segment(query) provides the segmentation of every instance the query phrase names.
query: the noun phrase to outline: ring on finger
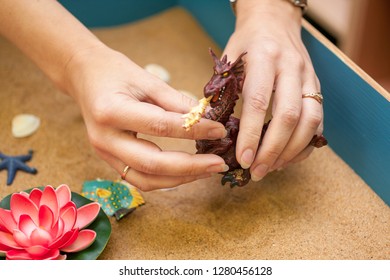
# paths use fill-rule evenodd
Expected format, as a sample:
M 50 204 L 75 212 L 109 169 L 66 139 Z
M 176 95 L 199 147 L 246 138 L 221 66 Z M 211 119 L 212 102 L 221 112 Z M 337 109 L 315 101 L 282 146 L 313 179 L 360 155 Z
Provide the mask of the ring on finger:
M 126 165 L 121 175 L 121 179 L 124 180 L 125 180 L 127 174 L 130 168 L 127 164 L 127 167 Z
M 312 98 L 314 99 L 321 104 L 323 103 L 323 94 L 322 96 L 321 92 L 313 92 L 315 93 L 310 93 L 304 94 L 303 93 L 302 98 Z

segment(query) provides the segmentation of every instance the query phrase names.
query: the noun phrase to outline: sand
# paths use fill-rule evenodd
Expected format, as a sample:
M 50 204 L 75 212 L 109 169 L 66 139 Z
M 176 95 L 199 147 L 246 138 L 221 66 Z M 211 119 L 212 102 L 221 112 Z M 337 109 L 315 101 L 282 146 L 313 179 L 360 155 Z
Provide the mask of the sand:
M 155 191 L 142 193 L 147 203 L 119 222 L 112 218 L 112 236 L 100 259 L 317 259 L 390 259 L 390 209 L 354 171 L 328 147 L 314 151 L 308 159 L 281 171 L 272 173 L 257 183 L 251 183 L 243 188 L 221 187 L 219 175 L 165 191 Z M 119 179 L 119 175 L 96 155 L 89 143 L 80 110 L 72 99 L 57 90 L 38 68 L 4 38 L 0 38 L 0 151 L 7 154 L 22 154 L 33 148 L 35 152 L 29 165 L 37 168 L 39 172 L 35 175 L 19 172 L 12 186 L 6 186 L 6 171 L 0 171 L 0 198 L 14 192 L 41 185 L 57 186 L 66 182 L 74 192 L 80 192 L 84 181 L 99 178 L 114 180 Z M 187 12 L 178 7 L 135 23 L 111 28 L 94 30 L 95 34 L 108 45 L 126 54 L 141 66 L 151 63 L 161 64 L 170 72 L 172 78 L 170 83 L 174 88 L 189 91 L 201 98 L 203 87 L 212 74 L 212 63 L 207 50 L 211 46 L 217 53 L 221 51 Z M 19 113 L 30 113 L 41 117 L 41 126 L 35 134 L 26 138 L 16 139 L 11 135 L 11 119 Z M 164 149 L 179 149 L 194 153 L 194 140 L 154 139 Z

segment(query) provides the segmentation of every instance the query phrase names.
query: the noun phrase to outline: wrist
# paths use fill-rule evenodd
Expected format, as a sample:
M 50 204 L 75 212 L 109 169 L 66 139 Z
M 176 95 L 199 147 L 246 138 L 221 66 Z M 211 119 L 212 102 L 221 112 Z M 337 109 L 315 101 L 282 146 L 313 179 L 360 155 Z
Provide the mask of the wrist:
M 253 30 L 260 30 L 258 29 L 274 31 L 277 25 L 277 30 L 290 30 L 299 34 L 301 29 L 302 13 L 300 9 L 289 2 L 289 0 L 238 0 L 236 4 L 237 13 L 236 20 L 236 30 L 248 29 L 248 31 Z
M 76 94 L 80 92 L 84 92 L 85 88 L 84 88 L 90 74 L 91 68 L 94 68 L 91 70 L 96 70 L 95 64 L 99 64 L 100 58 L 103 57 L 109 57 L 109 53 L 114 51 L 108 47 L 100 41 L 96 41 L 95 43 L 73 51 L 69 58 L 64 66 L 63 74 L 61 79 L 57 85 L 60 88 L 65 91 L 65 93 L 77 100 Z
M 235 14 L 236 14 L 237 20 L 244 19 L 255 15 L 259 16 L 263 15 L 264 16 L 269 15 L 275 17 L 280 17 L 288 19 L 295 22 L 301 22 L 302 14 L 306 10 L 306 6 L 302 4 L 303 2 L 298 1 L 292 2 L 292 0 L 230 0 Z

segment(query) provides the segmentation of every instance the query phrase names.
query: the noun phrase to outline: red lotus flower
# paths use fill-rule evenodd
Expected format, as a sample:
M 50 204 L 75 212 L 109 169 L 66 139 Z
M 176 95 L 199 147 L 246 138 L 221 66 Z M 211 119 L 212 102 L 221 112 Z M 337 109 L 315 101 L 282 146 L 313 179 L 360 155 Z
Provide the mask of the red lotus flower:
M 10 202 L 10 210 L 0 208 L 0 254 L 11 260 L 16 259 L 30 260 L 31 259 L 66 259 L 66 254 L 60 254 L 80 251 L 90 246 L 94 241 L 96 237 L 95 231 L 87 229 L 83 229 L 95 220 L 99 212 L 100 207 L 98 203 L 93 203 L 87 204 L 77 209 L 75 203 L 71 201 L 71 191 L 67 185 L 62 185 L 55 189 L 51 186 L 47 186 L 42 190 L 35 188 L 29 194 L 25 192 L 16 193 L 12 194 Z

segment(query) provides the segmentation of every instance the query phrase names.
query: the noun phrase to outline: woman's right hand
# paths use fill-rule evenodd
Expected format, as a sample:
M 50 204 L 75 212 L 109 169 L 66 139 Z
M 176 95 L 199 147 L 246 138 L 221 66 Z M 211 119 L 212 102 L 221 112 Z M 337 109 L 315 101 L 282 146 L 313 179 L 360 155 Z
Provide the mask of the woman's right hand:
M 175 90 L 161 80 L 150 74 L 122 54 L 102 45 L 78 53 L 72 57 L 65 70 L 67 78 L 65 88 L 68 93 L 77 101 L 81 109 L 87 129 L 90 142 L 100 156 L 121 175 L 126 166 L 130 167 L 125 177 L 126 180 L 143 191 L 171 187 L 208 177 L 213 173 L 226 171 L 226 165 L 221 157 L 211 154 L 191 154 L 181 151 L 162 151 L 155 143 L 137 137 L 138 133 L 162 137 L 193 139 L 216 139 L 223 138 L 227 132 L 221 123 L 203 119 L 189 131 L 182 128 L 183 120 L 181 116 L 189 111 L 197 102 Z

